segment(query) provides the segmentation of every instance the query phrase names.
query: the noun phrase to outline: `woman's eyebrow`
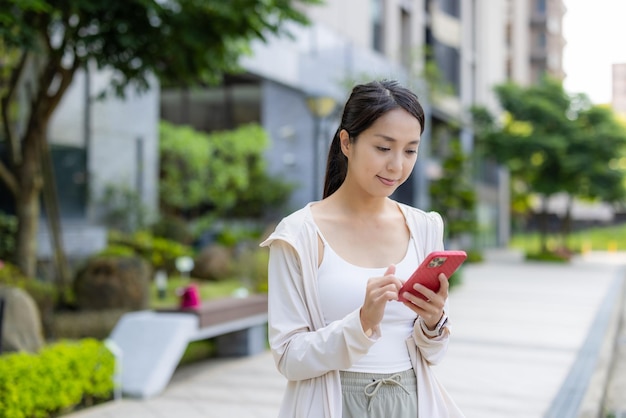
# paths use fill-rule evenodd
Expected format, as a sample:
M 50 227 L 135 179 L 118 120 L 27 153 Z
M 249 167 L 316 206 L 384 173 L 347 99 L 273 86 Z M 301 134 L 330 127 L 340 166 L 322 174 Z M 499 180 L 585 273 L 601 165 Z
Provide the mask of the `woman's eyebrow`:
M 391 142 L 396 142 L 398 141 L 394 138 L 383 134 L 374 134 L 374 136 L 380 137 L 386 141 Z M 420 141 L 418 138 L 417 140 L 411 141 L 408 143 L 411 145 L 418 145 Z

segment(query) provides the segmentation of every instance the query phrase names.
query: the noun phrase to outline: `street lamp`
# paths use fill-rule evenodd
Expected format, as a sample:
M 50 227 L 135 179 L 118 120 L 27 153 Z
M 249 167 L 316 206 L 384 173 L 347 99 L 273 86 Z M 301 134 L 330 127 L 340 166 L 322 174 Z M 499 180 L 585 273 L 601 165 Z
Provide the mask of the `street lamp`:
M 336 107 L 336 103 L 335 99 L 329 96 L 319 95 L 312 95 L 306 98 L 307 105 L 314 119 L 314 127 L 312 145 L 313 143 L 313 200 L 318 200 L 319 168 L 319 139 L 321 128 L 321 124 L 324 119 L 330 116 Z

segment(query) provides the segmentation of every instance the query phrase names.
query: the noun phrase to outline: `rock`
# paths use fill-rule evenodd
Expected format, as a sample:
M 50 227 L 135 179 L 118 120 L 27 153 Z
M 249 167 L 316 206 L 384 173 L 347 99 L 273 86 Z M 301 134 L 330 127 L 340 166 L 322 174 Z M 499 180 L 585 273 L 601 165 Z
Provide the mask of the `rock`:
M 87 263 L 78 273 L 73 285 L 76 297 L 77 306 L 81 310 L 94 310 L 117 309 L 138 310 L 147 309 L 149 302 L 150 268 L 145 260 L 138 257 L 97 257 L 90 259 Z
M 228 277 L 233 273 L 232 251 L 224 246 L 216 244 L 212 244 L 201 250 L 201 251 L 194 261 L 194 268 L 191 273 L 191 276 L 195 278 L 211 280 L 220 280 Z
M 0 286 L 0 296 L 4 301 L 4 310 L 2 318 L 2 352 L 23 351 L 35 353 L 45 344 L 43 333 L 40 312 L 33 298 L 25 291 L 19 288 L 14 287 Z

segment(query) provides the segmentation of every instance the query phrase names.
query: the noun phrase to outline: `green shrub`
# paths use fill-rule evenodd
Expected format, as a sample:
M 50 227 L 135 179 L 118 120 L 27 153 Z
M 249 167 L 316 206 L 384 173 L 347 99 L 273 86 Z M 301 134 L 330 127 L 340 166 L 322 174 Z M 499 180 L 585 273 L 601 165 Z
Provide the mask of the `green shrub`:
M 247 244 L 251 242 L 258 243 L 264 228 L 260 225 L 248 222 L 249 223 L 232 221 L 230 222 L 223 222 L 219 228 L 215 227 L 216 233 L 215 241 L 227 247 L 235 247 L 236 245 Z
M 256 290 L 257 292 L 266 293 L 268 290 L 268 271 L 269 255 L 269 251 L 263 251 L 260 249 L 255 250 L 254 262 L 255 270 Z
M 563 252 L 555 251 L 547 251 L 543 252 L 530 252 L 526 253 L 526 260 L 531 261 L 553 262 L 566 263 L 570 260 L 572 254 L 567 254 Z
M 157 221 L 151 226 L 152 233 L 156 236 L 162 237 L 170 240 L 188 245 L 192 244 L 194 240 L 193 230 L 190 224 L 182 217 L 166 214 L 161 214 Z
M 189 343 L 177 367 L 179 368 L 183 366 L 207 359 L 215 356 L 217 352 L 216 342 L 215 339 L 206 339 L 208 340 L 193 341 Z
M 612 225 L 587 228 L 573 232 L 568 236 L 566 241 L 563 241 L 562 236 L 555 234 L 548 235 L 547 242 L 547 246 L 550 251 L 559 247 L 566 247 L 571 251 L 584 253 L 590 251 L 626 251 L 626 223 L 622 223 Z M 533 232 L 514 234 L 511 238 L 510 247 L 528 252 L 539 252 L 540 248 L 540 237 L 538 233 Z
M 259 248 L 255 246 L 246 248 L 239 253 L 236 259 L 235 271 L 238 277 L 249 290 L 255 293 L 266 293 L 268 290 L 268 273 L 269 251 L 264 248 Z
M 484 261 L 484 257 L 482 252 L 479 250 L 468 250 L 467 253 L 467 258 L 466 262 L 469 263 L 480 263 Z
M 456 240 L 467 234 L 473 234 L 477 231 L 476 210 L 477 197 L 474 184 L 470 180 L 469 170 L 470 166 L 470 159 L 461 147 L 459 138 L 450 142 L 449 150 L 442 163 L 442 176 L 431 182 L 429 191 L 431 195 L 431 209 L 440 213 L 444 219 L 446 226 L 445 230 L 450 240 Z
M 461 285 L 464 271 L 464 266 L 461 266 L 458 270 L 449 277 L 448 281 L 449 285 L 449 289 L 452 289 L 456 287 Z
M 43 313 L 49 312 L 52 308 L 58 299 L 58 292 L 53 284 L 36 279 L 27 277 L 22 274 L 18 267 L 6 262 L 0 262 L 0 285 L 4 285 L 19 288 L 25 291 L 33 298 L 39 309 Z
M 105 188 L 104 192 L 98 204 L 102 212 L 102 216 L 101 221 L 110 229 L 120 230 L 129 233 L 139 230 L 148 226 L 150 217 L 148 209 L 141 199 L 140 195 L 134 190 L 127 185 L 121 184 L 108 184 Z
M 114 244 L 108 246 L 98 253 L 99 256 L 123 257 L 131 257 L 135 256 L 136 252 L 133 248 L 127 245 Z
M 159 139 L 161 178 L 159 184 L 160 207 L 163 213 L 183 215 L 189 219 L 197 218 L 199 214 L 212 213 L 216 218 L 227 217 L 249 218 L 258 217 L 274 211 L 280 211 L 286 204 L 294 187 L 291 183 L 284 181 L 284 177 L 272 176 L 267 172 L 267 164 L 263 154 L 270 142 L 269 134 L 258 124 L 243 125 L 234 130 L 214 132 L 209 134 L 195 130 L 188 126 L 178 126 L 162 121 L 159 127 Z
M 170 273 L 175 272 L 175 261 L 178 257 L 185 256 L 193 256 L 193 251 L 191 247 L 163 238 L 153 236 L 150 232 L 144 231 L 140 231 L 130 235 L 115 231 L 110 231 L 108 240 L 109 246 L 104 252 L 111 252 L 116 251 L 126 256 L 129 248 L 133 251 L 134 254 L 140 256 L 153 266 L 155 271 L 159 269 L 163 269 Z
M 73 310 L 59 311 L 55 312 L 51 319 L 51 333 L 57 339 L 81 339 L 86 338 L 105 339 L 110 335 L 115 326 L 123 315 L 129 311 L 126 309 L 107 309 L 97 311 Z
M 110 399 L 114 386 L 113 378 L 115 369 L 114 355 L 101 343 L 91 338 L 73 342 L 66 341 L 50 345 L 42 349 L 39 354 L 15 353 L 0 356 L 0 418 L 19 418 L 52 417 L 61 412 L 65 412 L 82 404 L 89 405 L 99 401 Z

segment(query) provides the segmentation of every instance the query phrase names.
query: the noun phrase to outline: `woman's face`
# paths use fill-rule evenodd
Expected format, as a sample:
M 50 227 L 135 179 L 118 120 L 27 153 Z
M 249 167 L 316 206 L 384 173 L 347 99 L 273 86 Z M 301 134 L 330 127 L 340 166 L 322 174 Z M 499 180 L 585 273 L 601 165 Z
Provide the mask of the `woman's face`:
M 414 167 L 417 157 L 421 128 L 419 121 L 401 107 L 388 112 L 375 121 L 371 126 L 360 134 L 356 141 L 350 142 L 348 131 L 342 130 L 340 134 L 342 149 L 348 160 L 348 170 L 344 185 L 358 187 L 371 195 L 388 197 L 408 178 Z

